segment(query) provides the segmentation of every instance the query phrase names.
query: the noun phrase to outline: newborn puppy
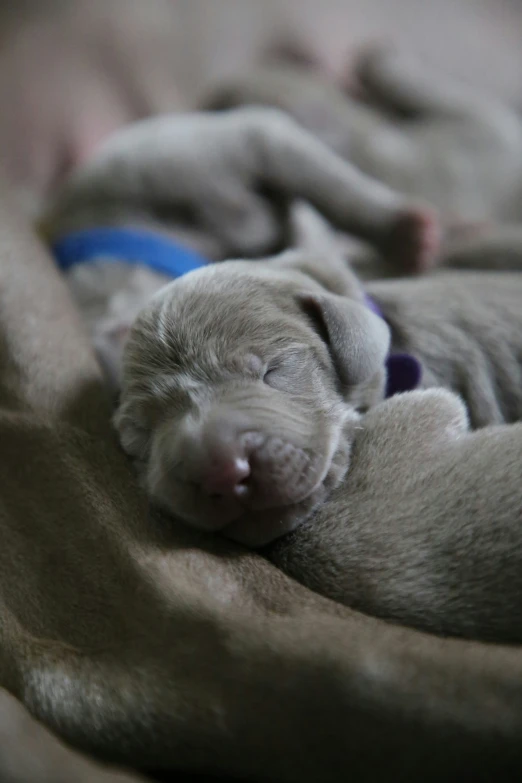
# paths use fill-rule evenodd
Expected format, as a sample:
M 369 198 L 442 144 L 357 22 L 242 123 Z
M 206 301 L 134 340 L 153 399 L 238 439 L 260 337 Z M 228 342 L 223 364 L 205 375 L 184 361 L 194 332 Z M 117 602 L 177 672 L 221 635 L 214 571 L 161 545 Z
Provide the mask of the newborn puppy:
M 425 199 L 438 209 L 445 224 L 463 221 L 480 221 L 491 218 L 506 220 L 522 219 L 522 121 L 515 111 L 488 96 L 484 96 L 398 52 L 393 47 L 376 46 L 365 51 L 355 64 L 356 78 L 367 101 L 363 103 L 351 97 L 319 71 L 292 61 L 271 60 L 216 87 L 203 103 L 204 108 L 225 109 L 241 105 L 273 106 L 284 110 L 339 154 L 365 172 L 403 193 Z
M 124 449 L 143 465 L 145 485 L 151 496 L 190 524 L 210 530 L 225 530 L 231 537 L 253 544 L 263 543 L 294 527 L 325 499 L 346 473 L 357 411 L 366 409 L 383 397 L 385 380 L 384 362 L 389 348 L 389 331 L 384 321 L 366 307 L 357 289 L 351 299 L 328 293 L 321 283 L 297 268 L 292 255 L 277 262 L 228 262 L 193 272 L 164 287 L 151 301 L 133 325 L 125 348 L 120 404 L 115 421 Z M 350 281 L 347 275 L 343 294 L 349 294 Z
M 139 462 L 148 494 L 187 523 L 208 530 L 218 530 L 243 543 L 258 547 L 297 527 L 340 484 L 349 466 L 354 433 L 361 414 L 383 399 L 398 354 L 411 354 L 423 363 L 423 387 L 446 386 L 463 395 L 474 427 L 522 418 L 522 275 L 442 272 L 430 278 L 374 283 L 366 287 L 371 298 L 367 300 L 357 279 L 341 256 L 297 251 L 263 262 L 234 261 L 196 271 L 164 287 L 152 300 L 133 324 L 125 351 L 120 404 L 115 420 L 124 449 Z

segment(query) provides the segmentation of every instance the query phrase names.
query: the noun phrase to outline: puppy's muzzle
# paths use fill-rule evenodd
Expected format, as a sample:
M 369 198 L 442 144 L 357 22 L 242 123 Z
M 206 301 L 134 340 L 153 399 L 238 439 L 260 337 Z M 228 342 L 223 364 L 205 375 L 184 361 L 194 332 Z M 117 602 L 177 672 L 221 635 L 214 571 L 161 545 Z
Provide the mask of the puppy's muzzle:
M 181 498 L 188 486 L 199 496 L 207 509 L 215 512 L 213 528 L 220 527 L 236 519 L 246 510 L 258 511 L 298 503 L 312 492 L 323 479 L 327 465 L 319 452 L 303 441 L 308 439 L 291 437 L 283 428 L 268 427 L 241 412 L 219 407 L 203 420 L 190 416 L 164 430 L 157 442 L 149 480 L 156 495 L 169 497 L 169 504 L 182 517 L 186 516 Z

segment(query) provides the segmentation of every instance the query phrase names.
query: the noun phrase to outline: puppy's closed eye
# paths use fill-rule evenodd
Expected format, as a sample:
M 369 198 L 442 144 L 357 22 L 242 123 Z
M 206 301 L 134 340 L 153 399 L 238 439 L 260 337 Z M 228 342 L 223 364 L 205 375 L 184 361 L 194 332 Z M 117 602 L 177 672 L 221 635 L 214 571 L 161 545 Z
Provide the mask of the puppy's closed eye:
M 305 346 L 294 349 L 289 353 L 275 357 L 267 363 L 263 378 L 264 383 L 272 388 L 284 392 L 298 394 L 303 389 L 311 370 L 311 350 Z
M 277 374 L 280 369 L 280 365 L 276 363 L 269 366 L 264 374 L 263 379 L 264 383 L 270 386 L 275 382 L 277 382 Z

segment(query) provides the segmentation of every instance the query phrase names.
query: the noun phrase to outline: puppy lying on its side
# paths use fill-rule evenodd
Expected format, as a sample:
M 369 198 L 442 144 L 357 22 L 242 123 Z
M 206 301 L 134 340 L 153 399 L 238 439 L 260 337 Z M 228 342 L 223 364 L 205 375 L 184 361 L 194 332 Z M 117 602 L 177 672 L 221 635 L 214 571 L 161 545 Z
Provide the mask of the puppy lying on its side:
M 66 244 L 65 258 L 58 258 L 102 361 L 116 386 L 122 339 L 140 309 L 155 291 L 172 279 L 172 263 L 164 263 L 170 241 L 174 255 L 178 244 L 181 255 L 217 261 L 232 257 L 263 257 L 289 245 L 289 208 L 296 198 L 308 201 L 340 229 L 365 240 L 378 250 L 372 266 L 376 271 L 418 272 L 430 265 L 438 246 L 438 226 L 430 208 L 409 201 L 340 159 L 282 113 L 273 110 L 245 109 L 233 112 L 162 117 L 138 123 L 114 135 L 85 166 L 70 178 L 43 220 L 43 231 L 50 242 L 74 235 Z M 98 230 L 106 227 L 127 233 L 116 249 Z M 138 248 L 126 231 L 129 227 L 140 232 Z M 152 239 L 143 251 L 143 239 Z
M 508 221 L 522 219 L 522 121 L 515 111 L 489 96 L 478 94 L 469 87 L 439 73 L 388 46 L 377 46 L 364 52 L 355 64 L 355 76 L 369 102 L 364 103 L 351 97 L 312 67 L 292 60 L 270 60 L 215 87 L 203 105 L 214 110 L 246 105 L 274 106 L 284 110 L 340 155 L 367 173 L 401 192 L 425 199 L 438 209 L 445 223 L 499 219 Z

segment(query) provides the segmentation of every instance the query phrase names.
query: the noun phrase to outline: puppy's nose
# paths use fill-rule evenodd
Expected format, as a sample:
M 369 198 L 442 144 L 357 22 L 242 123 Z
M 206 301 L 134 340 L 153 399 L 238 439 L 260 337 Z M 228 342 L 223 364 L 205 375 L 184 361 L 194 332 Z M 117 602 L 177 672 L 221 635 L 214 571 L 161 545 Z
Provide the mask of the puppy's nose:
M 201 483 L 203 489 L 205 493 L 212 496 L 227 497 L 239 497 L 247 492 L 248 488 L 246 482 L 251 472 L 249 463 L 247 459 L 242 457 L 229 457 L 214 461 L 212 465 L 209 465 Z

